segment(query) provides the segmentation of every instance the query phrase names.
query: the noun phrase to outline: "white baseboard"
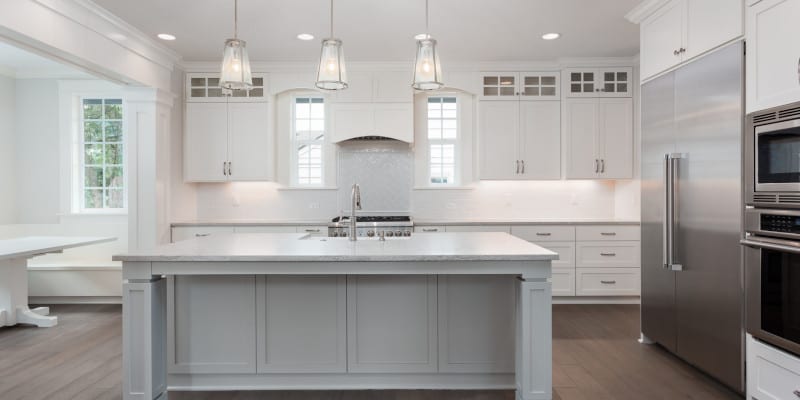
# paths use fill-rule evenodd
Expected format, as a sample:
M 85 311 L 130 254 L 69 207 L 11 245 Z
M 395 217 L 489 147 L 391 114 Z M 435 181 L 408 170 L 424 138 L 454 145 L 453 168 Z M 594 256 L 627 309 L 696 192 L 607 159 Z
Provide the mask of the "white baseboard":
M 638 296 L 593 296 L 564 296 L 560 297 L 553 297 L 552 302 L 554 304 L 640 304 L 640 297 Z
M 122 298 L 115 296 L 29 296 L 29 304 L 109 304 L 122 304 Z

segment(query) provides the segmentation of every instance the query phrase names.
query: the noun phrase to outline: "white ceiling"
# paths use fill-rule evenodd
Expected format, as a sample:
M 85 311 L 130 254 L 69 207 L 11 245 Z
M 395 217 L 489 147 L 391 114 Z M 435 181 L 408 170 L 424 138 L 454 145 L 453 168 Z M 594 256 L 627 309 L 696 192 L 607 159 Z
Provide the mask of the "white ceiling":
M 545 61 L 571 57 L 604 57 L 633 56 L 639 52 L 638 27 L 624 19 L 624 15 L 638 4 L 641 0 L 430 0 L 430 33 L 439 41 L 441 55 L 445 60 L 474 61 Z M 169 33 L 178 37 L 176 41 L 163 43 L 177 52 L 187 61 L 214 61 L 219 59 L 225 39 L 233 35 L 233 0 L 95 0 L 93 1 L 153 38 L 157 33 Z M 247 41 L 252 61 L 313 61 L 318 55 L 320 38 L 327 36 L 329 25 L 329 2 L 325 0 L 239 0 L 239 37 Z M 424 0 L 336 0 L 335 5 L 335 35 L 343 40 L 347 59 L 363 61 L 405 61 L 413 59 L 415 47 L 413 35 L 424 31 Z M 563 38 L 553 41 L 542 41 L 539 36 L 547 32 L 560 32 Z M 306 43 L 295 38 L 298 33 L 313 33 L 317 38 Z
M 71 67 L 0 41 L 0 67 L 6 74 L 14 76 L 18 78 L 87 78 L 91 76 L 72 67 Z

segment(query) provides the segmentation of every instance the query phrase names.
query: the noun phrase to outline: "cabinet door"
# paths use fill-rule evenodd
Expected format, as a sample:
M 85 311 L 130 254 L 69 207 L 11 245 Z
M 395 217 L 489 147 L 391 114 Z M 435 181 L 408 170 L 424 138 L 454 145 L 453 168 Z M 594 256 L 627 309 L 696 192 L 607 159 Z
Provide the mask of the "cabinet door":
M 598 128 L 597 123 L 598 99 L 568 99 L 565 108 L 565 130 L 567 137 L 567 165 L 566 178 L 571 179 L 591 179 L 598 177 L 599 165 L 599 158 L 596 151 L 597 147 Z
M 439 333 L 439 372 L 450 373 L 510 373 L 514 371 L 514 346 L 515 330 L 514 326 L 515 290 L 516 278 L 507 276 L 440 275 L 438 287 Z
M 687 6 L 685 29 L 686 27 L 683 60 L 691 59 L 720 45 L 743 35 L 743 2 L 739 0 L 686 0 L 686 8 Z
M 167 316 L 168 336 L 168 368 L 170 373 L 255 373 L 257 368 L 254 347 L 256 337 L 255 290 L 255 276 L 170 276 L 168 282 Z
M 575 296 L 575 288 L 576 284 L 575 279 L 576 271 L 574 267 L 568 268 L 554 267 L 552 269 L 552 275 L 551 279 L 552 287 L 552 296 Z
M 269 116 L 269 109 L 266 103 L 229 103 L 229 134 L 230 140 L 229 149 L 229 174 L 228 179 L 232 181 L 264 181 L 272 179 L 274 145 L 270 137 Z
M 225 164 L 228 159 L 228 116 L 226 103 L 186 103 L 186 124 L 184 140 L 184 180 L 190 182 L 213 182 L 226 181 Z
M 520 175 L 525 179 L 560 179 L 561 175 L 561 106 L 560 102 L 550 101 L 552 102 L 520 102 L 520 132 L 519 145 L 521 153 L 520 158 L 522 163 L 520 171 Z
M 414 127 L 413 126 L 414 119 L 413 112 L 413 103 L 410 102 L 406 103 L 398 103 L 372 104 L 374 123 L 374 134 L 392 138 L 410 143 L 413 142 Z
M 519 101 L 507 101 L 505 102 L 480 102 L 479 107 L 480 131 L 480 178 L 487 180 L 497 180 L 516 179 L 520 178 L 517 168 L 519 160 L 518 144 L 519 130 Z
M 567 84 L 565 85 L 567 92 L 567 97 L 597 97 L 599 91 L 597 75 L 598 70 L 594 69 L 567 69 L 566 74 Z
M 520 100 L 556 100 L 560 99 L 560 92 L 559 88 L 560 82 L 560 72 L 555 71 L 553 72 L 524 72 L 519 74 L 519 88 L 520 86 L 519 95 Z
M 600 157 L 601 161 L 600 176 L 607 179 L 632 179 L 633 171 L 633 108 L 632 99 L 628 98 L 620 99 L 599 99 L 598 110 L 598 119 L 600 142 Z
M 641 23 L 640 30 L 640 54 L 641 76 L 642 80 L 655 75 L 676 65 L 681 62 L 681 54 L 675 52 L 682 47 L 684 30 L 683 25 L 685 10 L 685 0 L 680 0 L 668 4 Z
M 373 89 L 373 102 L 413 102 L 413 91 L 411 87 L 412 75 L 409 71 L 376 71 L 374 74 Z
M 365 136 L 374 135 L 374 112 L 371 104 L 357 103 L 349 104 L 345 103 L 343 104 L 332 104 L 330 107 L 331 112 L 332 140 L 334 143 L 353 138 Z
M 632 85 L 632 68 L 628 67 L 624 67 L 620 68 L 603 68 L 599 69 L 597 74 L 598 80 L 598 86 L 600 97 L 632 97 L 633 90 Z
M 519 87 L 517 81 L 519 75 L 515 72 L 487 72 L 481 74 L 481 92 L 479 98 L 481 100 L 516 100 L 518 97 Z
M 219 85 L 219 73 L 191 73 L 186 75 L 186 102 L 224 102 L 226 97 Z
M 348 89 L 337 91 L 335 95 L 337 102 L 361 102 L 368 103 L 373 101 L 373 75 L 371 72 L 363 71 L 348 71 Z
M 435 372 L 437 368 L 437 321 L 436 276 L 414 275 L 384 276 L 368 275 L 366 276 L 349 276 L 347 284 L 348 330 L 348 372 L 403 373 L 416 373 Z
M 800 41 L 800 23 L 796 20 L 800 12 L 800 0 L 763 0 L 747 9 L 747 52 L 746 57 L 747 91 L 747 113 L 800 101 Z
M 258 277 L 257 298 L 257 316 L 258 326 L 257 345 L 258 373 L 277 372 L 300 372 L 311 373 L 334 372 L 346 372 L 346 278 L 342 276 L 288 276 L 271 275 Z

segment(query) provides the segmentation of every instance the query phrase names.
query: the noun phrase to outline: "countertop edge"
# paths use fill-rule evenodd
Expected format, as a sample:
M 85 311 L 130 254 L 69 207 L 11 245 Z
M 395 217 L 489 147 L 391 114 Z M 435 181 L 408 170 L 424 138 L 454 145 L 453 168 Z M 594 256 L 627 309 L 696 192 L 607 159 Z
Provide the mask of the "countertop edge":
M 637 226 L 641 225 L 641 221 L 627 220 L 605 220 L 600 219 L 596 220 L 523 220 L 517 221 L 495 220 L 413 220 L 415 226 L 454 226 L 507 225 L 511 226 L 520 225 L 633 225 Z M 243 221 L 198 221 L 196 222 L 175 222 L 171 223 L 171 227 L 194 227 L 213 226 L 222 227 L 229 226 L 233 227 L 240 226 L 327 226 L 329 221 Z

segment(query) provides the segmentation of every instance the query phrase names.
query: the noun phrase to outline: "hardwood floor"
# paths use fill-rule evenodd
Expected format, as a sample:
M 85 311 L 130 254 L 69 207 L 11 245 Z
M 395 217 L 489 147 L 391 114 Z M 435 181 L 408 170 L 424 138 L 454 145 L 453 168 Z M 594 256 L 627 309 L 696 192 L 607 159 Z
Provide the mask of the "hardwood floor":
M 737 399 L 741 398 L 657 346 L 640 345 L 636 341 L 639 331 L 638 305 L 555 305 L 554 310 L 554 398 L 559 400 L 656 399 Z M 121 399 L 121 307 L 112 305 L 70 305 L 52 307 L 52 312 L 59 317 L 59 326 L 46 329 L 23 327 L 0 328 L 0 400 Z M 284 400 L 514 400 L 513 391 L 297 391 L 288 392 L 170 392 L 170 399 L 189 400 L 255 399 Z

